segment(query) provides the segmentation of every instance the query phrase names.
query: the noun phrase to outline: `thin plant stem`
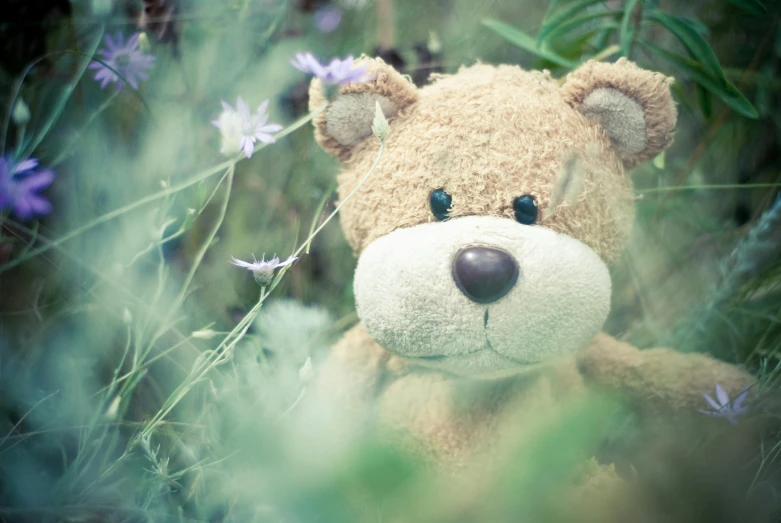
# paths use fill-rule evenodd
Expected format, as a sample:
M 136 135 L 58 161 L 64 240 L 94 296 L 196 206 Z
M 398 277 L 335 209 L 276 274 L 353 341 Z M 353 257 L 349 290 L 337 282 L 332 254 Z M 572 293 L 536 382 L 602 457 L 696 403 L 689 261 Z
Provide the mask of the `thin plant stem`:
M 182 191 L 230 167 L 239 161 L 242 157 L 238 156 L 199 173 L 183 182 L 147 196 L 103 215 L 65 234 L 61 237 L 35 249 L 31 249 L 25 255 L 17 257 L 0 267 L 0 275 L 26 261 L 66 242 L 100 225 L 150 203 Z M 295 122 L 275 135 L 277 139 L 284 137 L 301 127 L 325 109 L 326 103 L 321 107 Z M 269 144 L 263 143 L 256 147 L 255 152 L 264 148 Z

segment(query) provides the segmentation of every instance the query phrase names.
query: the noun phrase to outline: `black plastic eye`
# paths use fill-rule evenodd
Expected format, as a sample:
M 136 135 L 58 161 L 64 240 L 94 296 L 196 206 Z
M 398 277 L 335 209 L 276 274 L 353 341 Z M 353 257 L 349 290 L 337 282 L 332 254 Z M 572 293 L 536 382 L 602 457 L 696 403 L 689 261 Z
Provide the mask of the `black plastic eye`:
M 531 225 L 535 223 L 538 215 L 538 209 L 533 196 L 528 194 L 516 198 L 513 203 L 513 207 L 516 220 L 522 224 Z
M 430 196 L 430 207 L 435 217 L 439 220 L 446 220 L 449 216 L 449 212 L 452 202 L 452 197 L 441 188 L 433 191 Z

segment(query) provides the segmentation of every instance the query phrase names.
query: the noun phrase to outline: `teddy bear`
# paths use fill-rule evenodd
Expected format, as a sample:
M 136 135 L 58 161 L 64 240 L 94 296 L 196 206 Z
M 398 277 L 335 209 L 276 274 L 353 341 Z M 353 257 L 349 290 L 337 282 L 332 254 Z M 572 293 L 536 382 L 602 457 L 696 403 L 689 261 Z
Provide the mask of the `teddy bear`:
M 342 164 L 337 191 L 342 199 L 356 188 L 376 161 L 381 144 L 371 129 L 377 103 L 389 122 L 390 131 L 377 166 L 341 209 L 340 224 L 359 261 L 353 278 L 358 323 L 333 346 L 319 377 L 319 391 L 347 413 L 373 408 L 378 425 L 419 456 L 459 470 L 477 455 L 494 454 L 502 439 L 504 421 L 555 409 L 557 404 L 592 387 L 614 393 L 644 412 L 684 413 L 690 417 L 706 406 L 702 394 L 718 384 L 732 396 L 752 385 L 752 378 L 742 369 L 700 354 L 683 354 L 667 348 L 639 350 L 600 331 L 610 310 L 611 282 L 609 269 L 627 243 L 634 217 L 635 199 L 628 171 L 654 158 L 672 143 L 677 113 L 670 91 L 671 78 L 643 69 L 623 58 L 614 63 L 588 61 L 559 81 L 547 71 L 527 71 L 517 66 L 477 64 L 460 68 L 455 74 L 433 74 L 431 83 L 421 89 L 381 60 L 364 57 L 358 63 L 367 68 L 368 81 L 343 85 L 333 97 L 316 78 L 310 86 L 310 110 L 326 106 L 313 120 L 317 143 Z

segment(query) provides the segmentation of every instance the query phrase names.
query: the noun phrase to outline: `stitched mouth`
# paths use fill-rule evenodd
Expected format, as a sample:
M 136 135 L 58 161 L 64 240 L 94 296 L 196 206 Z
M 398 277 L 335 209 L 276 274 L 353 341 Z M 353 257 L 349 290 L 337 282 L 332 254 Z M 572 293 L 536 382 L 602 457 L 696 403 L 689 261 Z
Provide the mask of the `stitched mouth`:
M 417 356 L 413 358 L 416 359 L 428 361 L 439 361 L 443 360 L 447 358 L 447 356 L 443 355 L 436 355 L 432 356 Z

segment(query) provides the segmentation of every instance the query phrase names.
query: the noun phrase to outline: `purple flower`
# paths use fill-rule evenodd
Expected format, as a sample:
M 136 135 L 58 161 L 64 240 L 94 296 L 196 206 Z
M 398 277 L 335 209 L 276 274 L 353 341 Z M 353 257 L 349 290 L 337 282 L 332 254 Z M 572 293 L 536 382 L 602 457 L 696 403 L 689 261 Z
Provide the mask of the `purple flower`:
M 337 6 L 329 6 L 327 5 L 317 10 L 314 14 L 314 23 L 316 28 L 323 33 L 329 33 L 335 30 L 340 24 L 342 17 L 342 10 Z
M 231 263 L 237 266 L 245 268 L 251 271 L 257 283 L 263 286 L 267 285 L 271 280 L 275 269 L 290 265 L 299 258 L 292 256 L 283 262 L 280 262 L 279 258 L 275 256 L 266 262 L 263 255 L 260 262 L 253 256 L 253 262 L 247 262 L 239 260 L 234 257 L 231 258 Z
M 343 60 L 333 59 L 327 67 L 323 65 L 310 53 L 297 53 L 295 59 L 291 62 L 294 67 L 319 79 L 326 85 L 337 85 L 355 82 L 364 82 L 372 79 L 372 77 L 366 75 L 367 70 L 365 66 L 354 67 L 354 60 L 353 56 L 348 56 Z
M 727 393 L 720 384 L 716 384 L 715 389 L 717 401 L 706 393 L 702 395 L 713 410 L 703 410 L 699 409 L 698 411 L 704 414 L 711 416 L 724 418 L 733 424 L 737 424 L 737 418 L 747 412 L 748 408 L 742 405 L 746 398 L 748 393 L 748 389 L 745 390 L 731 403 Z
M 118 91 L 122 90 L 126 80 L 133 89 L 138 89 L 138 81 L 148 79 L 146 71 L 153 66 L 155 58 L 146 54 L 140 49 L 139 34 L 135 34 L 125 43 L 123 33 L 118 31 L 114 38 L 106 34 L 104 40 L 107 47 L 100 52 L 102 60 L 111 67 L 97 62 L 90 63 L 89 68 L 99 70 L 93 79 L 101 81 L 101 89 L 105 88 L 110 82 L 115 82 Z
M 6 158 L 0 157 L 0 211 L 10 208 L 16 217 L 22 220 L 26 220 L 36 215 L 41 215 L 49 213 L 52 207 L 48 201 L 37 193 L 50 185 L 54 179 L 54 172 L 48 169 L 37 172 L 33 171 L 38 165 L 38 159 L 28 159 L 15 165 Z
M 224 101 L 221 102 L 223 111 L 217 120 L 212 121 L 213 125 L 220 129 L 222 138 L 222 144 L 221 153 L 231 155 L 243 150 L 246 157 L 250 158 L 254 150 L 254 142 L 259 141 L 266 143 L 274 143 L 276 139 L 270 134 L 279 131 L 284 127 L 278 124 L 267 124 L 268 118 L 267 109 L 269 101 L 267 100 L 262 103 L 255 114 L 251 113 L 249 106 L 242 98 L 238 97 L 235 110 Z

